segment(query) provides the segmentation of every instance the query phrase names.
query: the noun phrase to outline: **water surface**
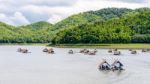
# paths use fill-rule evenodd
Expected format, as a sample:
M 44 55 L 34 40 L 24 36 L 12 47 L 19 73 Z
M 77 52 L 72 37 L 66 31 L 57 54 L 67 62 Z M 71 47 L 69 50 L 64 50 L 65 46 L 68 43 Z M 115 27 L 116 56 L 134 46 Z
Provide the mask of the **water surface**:
M 121 56 L 115 56 L 111 54 L 107 53 L 107 49 L 98 49 L 98 51 L 97 55 L 93 56 L 86 55 L 78 53 L 71 55 L 67 53 L 69 49 L 70 48 L 54 48 L 55 52 L 55 54 L 47 54 L 42 52 L 43 46 L 0 46 L 0 84 L 149 84 L 150 82 L 149 77 L 150 79 L 150 53 L 142 53 L 139 49 L 137 55 L 131 55 L 129 51 L 127 50 L 121 50 L 122 54 Z M 125 71 L 121 72 L 101 72 L 98 70 L 98 66 L 102 59 L 106 59 L 110 64 L 116 59 L 120 60 L 124 65 Z M 19 47 L 30 49 L 31 53 L 25 54 L 16 52 Z M 73 49 L 74 51 L 79 52 L 80 49 Z

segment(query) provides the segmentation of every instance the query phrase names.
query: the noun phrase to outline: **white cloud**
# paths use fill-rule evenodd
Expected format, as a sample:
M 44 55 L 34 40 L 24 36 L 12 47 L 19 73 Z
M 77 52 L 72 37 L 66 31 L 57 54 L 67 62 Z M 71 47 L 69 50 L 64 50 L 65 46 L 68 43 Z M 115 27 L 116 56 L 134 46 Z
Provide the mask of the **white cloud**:
M 144 4 L 132 3 L 128 3 L 115 1 L 105 0 L 92 0 L 92 3 L 91 0 L 82 0 L 78 2 L 75 7 L 80 10 L 82 9 L 83 11 L 86 10 L 97 10 L 102 8 L 115 7 L 120 8 L 125 7 L 126 8 L 130 8 L 134 9 L 135 8 L 144 7 Z
M 9 5 L 22 6 L 31 4 L 36 5 L 42 5 L 55 6 L 68 6 L 73 4 L 78 0 L 14 0 L 16 1 L 12 0 L 0 0 L 0 3 L 2 3 L 6 5 Z
M 4 14 L 0 14 L 0 21 L 4 22 L 11 25 L 17 25 L 15 26 L 28 24 L 31 23 L 22 15 L 23 14 L 19 12 L 15 12 L 13 16 L 7 16 Z
M 10 19 L 9 21 L 8 17 L 4 14 L 0 14 L 0 21 L 3 22 L 4 22 L 11 25 L 16 25 L 14 24 L 13 23 Z
M 21 14 L 23 13 L 17 12 L 16 12 L 13 17 L 10 17 L 10 21 L 11 19 L 14 23 L 14 24 L 18 25 L 29 24 L 30 22 L 25 18 L 26 17 Z
M 52 16 L 46 21 L 53 24 L 58 22 L 64 18 L 62 17 L 61 17 L 58 15 L 54 15 Z
M 112 7 L 116 7 L 121 8 L 123 7 L 135 9 L 135 8 L 144 7 L 149 7 L 150 3 L 150 1 L 148 0 L 14 0 L 0 0 L 0 21 L 6 22 L 13 25 L 17 25 L 28 24 L 33 22 L 42 21 L 47 21 L 53 23 L 55 23 L 73 14 L 75 14 L 81 12 L 92 10 L 96 10 L 104 8 Z M 18 11 L 20 12 L 17 12 Z
M 148 0 L 110 0 L 112 1 L 119 1 L 123 2 L 136 3 L 146 3 L 147 1 Z M 111 1 L 109 0 L 107 0 L 109 1 Z

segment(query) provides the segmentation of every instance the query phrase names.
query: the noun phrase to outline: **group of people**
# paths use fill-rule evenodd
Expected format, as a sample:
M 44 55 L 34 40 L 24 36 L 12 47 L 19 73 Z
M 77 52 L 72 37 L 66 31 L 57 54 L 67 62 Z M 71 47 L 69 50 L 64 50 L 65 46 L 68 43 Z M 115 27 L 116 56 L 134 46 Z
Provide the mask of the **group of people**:
M 121 55 L 121 51 L 120 51 L 117 49 L 110 49 L 109 48 L 108 53 L 113 53 L 115 55 Z
M 114 63 L 110 65 L 105 59 L 99 66 L 99 70 L 105 71 L 110 70 L 114 71 L 117 70 L 125 70 L 123 68 L 123 64 L 119 61 L 118 60 L 114 61 Z
M 43 49 L 43 52 L 48 52 L 46 53 L 54 54 L 54 49 L 52 48 L 47 48 Z
M 95 48 L 94 50 L 82 49 L 82 51 L 81 49 L 79 53 L 81 53 L 91 55 L 96 55 L 97 51 L 98 52 Z M 69 50 L 68 53 L 70 54 L 74 54 L 75 52 L 73 50 Z
M 16 51 L 23 53 L 29 53 L 28 49 L 18 48 L 18 50 Z
M 95 48 L 93 51 L 91 51 L 87 49 L 84 49 L 80 50 L 80 53 L 82 53 L 90 55 L 96 55 L 97 51 L 98 52 Z
M 150 52 L 150 49 L 142 49 L 142 52 Z
M 54 52 L 53 48 L 47 48 L 43 49 L 43 52 L 48 52 L 46 53 L 54 54 Z M 30 50 L 22 48 L 18 48 L 18 50 L 16 51 L 23 53 L 32 53 L 28 51 Z
M 110 49 L 109 48 L 108 53 L 113 53 L 115 55 L 121 55 L 121 51 L 120 51 L 117 49 Z M 128 50 L 132 53 L 130 54 L 137 54 L 137 51 L 134 49 L 130 49 Z M 142 52 L 150 52 L 150 49 L 142 49 Z
M 68 54 L 69 53 L 70 54 L 74 54 L 74 51 L 73 50 L 69 50 Z

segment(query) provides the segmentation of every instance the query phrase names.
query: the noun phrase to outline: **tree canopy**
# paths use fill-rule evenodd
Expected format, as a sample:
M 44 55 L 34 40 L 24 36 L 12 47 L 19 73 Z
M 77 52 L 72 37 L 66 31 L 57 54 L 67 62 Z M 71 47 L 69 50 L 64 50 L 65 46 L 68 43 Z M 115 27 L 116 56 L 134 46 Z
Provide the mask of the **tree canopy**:
M 72 44 L 77 43 L 150 43 L 150 18 L 150 9 L 148 8 L 140 8 L 133 10 L 125 8 L 105 8 L 100 10 L 94 11 L 89 11 L 77 14 L 70 16 L 63 20 L 55 24 L 51 24 L 47 22 L 42 21 L 40 22 L 34 23 L 27 25 L 17 27 L 9 25 L 5 23 L 0 22 L 0 43 L 47 43 L 51 42 L 54 44 L 59 44 L 68 43 Z

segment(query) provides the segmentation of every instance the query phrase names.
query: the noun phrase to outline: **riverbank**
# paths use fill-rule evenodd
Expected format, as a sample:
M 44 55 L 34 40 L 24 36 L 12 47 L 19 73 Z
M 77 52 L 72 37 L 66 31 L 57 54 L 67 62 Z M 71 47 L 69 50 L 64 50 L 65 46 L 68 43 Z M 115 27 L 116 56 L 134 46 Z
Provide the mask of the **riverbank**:
M 27 45 L 32 46 L 49 46 L 49 43 L 0 43 L 1 47 L 3 44 L 3 46 L 7 45 L 5 46 L 9 45 L 10 46 L 17 45 L 24 45 L 29 46 Z
M 130 48 L 137 49 L 146 48 L 150 48 L 150 44 L 61 44 L 57 45 L 49 45 L 53 47 L 64 48 L 113 48 L 126 49 Z
M 3 46 L 7 45 L 5 46 L 10 45 L 10 46 L 17 45 L 24 45 L 29 46 L 27 45 L 32 46 L 45 46 L 49 47 L 64 48 L 101 48 L 105 49 L 112 48 L 127 49 L 131 48 L 134 49 L 149 48 L 150 48 L 150 44 L 61 44 L 53 45 L 49 45 L 49 43 L 0 43 L 1 46 Z

